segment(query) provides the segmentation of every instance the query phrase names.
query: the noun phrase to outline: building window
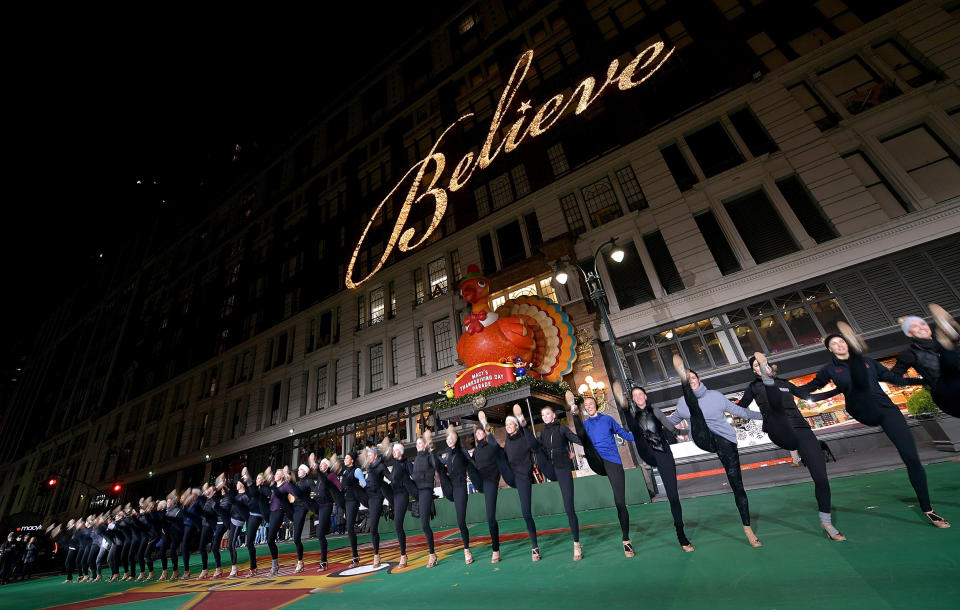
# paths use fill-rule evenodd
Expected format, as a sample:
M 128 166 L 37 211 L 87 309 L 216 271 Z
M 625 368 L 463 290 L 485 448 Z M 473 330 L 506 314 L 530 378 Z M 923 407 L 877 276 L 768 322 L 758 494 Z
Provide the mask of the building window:
M 896 73 L 897 77 L 914 89 L 930 82 L 937 80 L 937 73 L 927 69 L 917 61 L 897 42 L 893 40 L 888 40 L 873 47 L 878 56 Z
M 609 262 L 606 267 L 617 301 L 621 310 L 649 301 L 653 300 L 655 296 L 635 246 L 631 241 L 622 246 L 625 255 L 623 261 L 617 263 Z M 592 265 L 592 261 L 588 265 L 582 265 L 585 269 Z
M 616 195 L 608 178 L 605 177 L 581 189 L 581 192 L 592 226 L 596 227 L 622 216 L 622 211 Z
M 744 108 L 735 112 L 728 113 L 728 117 L 751 153 L 755 158 L 767 153 L 777 152 L 778 148 L 769 135 L 749 108 Z
M 497 229 L 496 232 L 501 264 L 504 268 L 523 260 L 527 257 L 522 232 L 518 221 L 514 221 L 506 225 Z
M 430 298 L 434 298 L 447 294 L 449 285 L 445 259 L 442 257 L 428 263 L 428 276 L 430 284 Z
M 748 45 L 762 62 L 768 71 L 772 71 L 790 62 L 772 39 L 766 32 L 761 32 L 746 40 Z M 739 6 L 736 0 L 726 0 L 730 1 Z
M 644 244 L 651 259 L 657 275 L 665 291 L 670 294 L 684 289 L 684 285 L 660 230 L 643 236 Z
M 900 94 L 896 87 L 884 81 L 859 57 L 853 57 L 818 74 L 820 80 L 823 84 L 845 107 L 850 114 L 857 114 L 876 106 Z
M 417 335 L 418 376 L 422 376 L 426 375 L 426 365 L 425 342 L 423 326 L 418 326 L 416 331 Z
M 744 159 L 731 140 L 721 124 L 717 122 L 685 137 L 686 142 L 706 177 L 711 177 L 743 163 Z
M 366 327 L 366 314 L 365 312 L 366 298 L 363 294 L 359 294 L 357 298 L 357 330 L 361 330 Z
M 271 385 L 270 396 L 270 414 L 269 425 L 276 425 L 280 423 L 280 412 L 281 398 L 282 382 L 278 382 Z
M 369 391 L 374 392 L 382 389 L 384 381 L 384 356 L 382 343 L 377 343 L 369 346 L 369 354 L 370 380 Z
M 398 385 L 399 355 L 398 340 L 396 336 L 390 339 L 391 357 L 391 385 Z
M 671 144 L 661 149 L 661 154 L 680 191 L 686 191 L 693 187 L 698 181 L 697 176 L 693 173 L 679 148 L 676 144 Z
M 391 280 L 388 284 L 389 302 L 389 317 L 392 319 L 396 317 L 397 313 L 397 297 L 395 283 Z
M 489 185 L 491 199 L 494 209 L 501 209 L 513 201 L 514 197 L 510 182 L 509 175 L 505 173 L 490 180 Z
M 422 268 L 418 268 L 413 271 L 414 282 L 415 304 L 418 305 L 424 303 L 426 296 L 426 286 L 424 280 Z
M 558 176 L 566 172 L 570 169 L 562 144 L 558 143 L 548 148 L 547 153 L 552 172 L 554 176 Z
M 486 186 L 485 185 L 474 189 L 474 197 L 478 218 L 481 218 L 489 214 L 491 210 Z
M 910 211 L 908 205 L 866 155 L 858 150 L 843 156 L 848 165 L 877 203 L 891 219 L 900 216 Z
M 525 169 L 524 165 L 518 165 L 511 170 L 510 175 L 513 182 L 515 193 L 517 198 L 521 198 L 530 192 L 530 187 L 528 178 Z
M 325 408 L 327 400 L 328 382 L 328 368 L 326 364 L 317 367 L 317 380 L 315 406 L 314 410 L 319 411 Z
M 463 275 L 461 261 L 458 249 L 455 249 L 450 252 L 450 257 L 453 279 L 456 282 L 463 278 Z
M 317 341 L 317 348 L 323 347 L 331 343 L 332 335 L 332 311 L 326 311 L 319 317 L 319 327 Z
M 838 235 L 818 204 L 813 198 L 799 178 L 796 175 L 781 179 L 776 182 L 777 187 L 795 214 L 807 233 L 818 243 L 823 243 L 837 237 Z
M 526 230 L 531 253 L 535 252 L 537 247 L 543 243 L 543 240 L 536 212 L 532 212 L 524 215 L 524 226 Z
M 496 271 L 497 267 L 492 238 L 490 234 L 483 234 L 478 238 L 478 242 L 483 270 L 486 273 L 491 273 Z
M 579 235 L 585 232 L 586 230 L 580 209 L 576 199 L 575 195 L 571 193 L 561 198 L 560 201 L 566 223 L 571 234 L 575 236 Z
M 384 311 L 385 307 L 384 300 L 384 287 L 379 287 L 374 289 L 370 293 L 370 326 L 381 323 L 384 319 Z
M 797 251 L 799 248 L 770 201 L 761 188 L 751 193 L 724 202 L 724 206 L 751 255 L 757 264 L 763 263 Z
M 837 125 L 839 121 L 838 115 L 829 109 L 826 105 L 813 91 L 804 81 L 793 86 L 788 89 L 805 113 L 821 131 L 826 131 Z
M 306 344 L 305 348 L 305 352 L 308 353 L 312 352 L 316 346 L 316 336 L 317 322 L 316 318 L 311 318 L 308 323 L 308 331 Z
M 437 369 L 440 370 L 452 366 L 455 362 L 455 352 L 453 338 L 453 334 L 450 327 L 450 318 L 446 317 L 433 322 L 433 331 Z
M 955 197 L 960 191 L 960 165 L 957 158 L 938 136 L 924 124 L 914 128 L 882 140 L 883 145 L 929 197 L 939 203 Z
M 741 266 L 712 211 L 707 211 L 695 216 L 695 221 L 722 275 L 727 275 L 741 270 Z
M 361 394 L 361 351 L 355 351 L 354 371 L 353 398 L 359 398 Z
M 615 172 L 629 210 L 633 211 L 645 209 L 648 205 L 636 176 L 632 167 L 628 165 L 620 169 Z
M 332 391 L 330 399 L 330 405 L 336 405 L 339 386 L 341 359 L 335 359 L 333 367 L 333 378 Z

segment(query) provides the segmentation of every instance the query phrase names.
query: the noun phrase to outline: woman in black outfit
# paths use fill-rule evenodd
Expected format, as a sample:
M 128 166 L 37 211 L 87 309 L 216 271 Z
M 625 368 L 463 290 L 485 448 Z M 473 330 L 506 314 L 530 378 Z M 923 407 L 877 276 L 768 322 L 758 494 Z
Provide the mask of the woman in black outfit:
M 155 555 L 157 551 L 157 544 L 162 540 L 162 531 L 156 506 L 151 497 L 146 499 L 142 510 L 139 516 L 140 521 L 145 530 L 140 551 L 140 556 L 144 567 L 141 572 L 141 580 L 147 581 L 154 579 Z
M 109 539 L 110 545 L 107 556 L 107 562 L 111 572 L 111 578 L 106 582 L 116 582 L 120 580 L 121 576 L 120 568 L 122 563 L 123 552 L 125 544 L 125 537 L 121 531 L 119 525 L 123 515 L 122 512 L 118 512 L 109 518 L 104 535 Z
M 331 516 L 334 504 L 343 505 L 344 501 L 339 479 L 331 471 L 331 462 L 324 458 L 318 465 L 314 454 L 310 454 L 308 461 L 312 471 L 317 470 L 317 477 L 314 482 L 313 501 L 315 505 L 316 525 L 316 531 L 321 551 L 321 560 L 317 570 L 319 574 L 327 569 L 328 550 L 327 535 L 330 531 Z
M 534 481 L 533 472 L 533 453 L 538 449 L 538 443 L 532 432 L 527 428 L 520 405 L 516 404 L 513 407 L 514 416 L 507 416 L 505 425 L 506 437 L 503 448 L 509 466 L 514 475 L 516 486 L 520 500 L 521 510 L 531 542 L 532 561 L 538 561 L 542 558 L 538 544 L 536 527 L 532 514 L 532 485 Z
M 141 540 L 138 528 L 136 526 L 136 511 L 131 508 L 127 508 L 118 524 L 125 539 L 123 550 L 122 560 L 125 570 L 125 574 L 121 581 L 132 581 L 136 576 L 136 568 L 137 552 L 140 546 Z
M 579 540 L 579 521 L 575 510 L 573 477 L 572 473 L 573 467 L 570 457 L 569 443 L 583 444 L 582 440 L 567 427 L 559 424 L 556 420 L 556 412 L 548 405 L 541 408 L 541 415 L 544 425 L 537 440 L 542 458 L 538 463 L 542 473 L 549 479 L 558 482 L 574 545 L 573 560 L 578 561 L 582 559 L 582 547 Z
M 847 412 L 858 421 L 869 426 L 880 426 L 896 448 L 907 468 L 909 478 L 917 496 L 921 509 L 933 526 L 946 529 L 950 524 L 933 510 L 930 501 L 925 471 L 919 457 L 914 439 L 902 414 L 879 385 L 881 381 L 901 386 L 922 384 L 925 380 L 897 375 L 871 358 L 861 356 L 867 346 L 846 322 L 837 322 L 841 334 L 830 334 L 824 340 L 824 345 L 832 354 L 831 362 L 819 370 L 812 381 L 798 388 L 800 395 L 805 396 L 832 381 L 844 395 Z
M 315 481 L 308 477 L 311 469 L 305 464 L 300 464 L 297 473 L 297 480 L 293 483 L 295 499 L 292 506 L 293 534 L 293 540 L 296 548 L 298 559 L 294 573 L 299 573 L 304 570 L 303 561 L 303 544 L 301 538 L 304 525 L 309 506 L 311 493 L 315 487 Z
M 392 461 L 383 474 L 384 478 L 388 484 L 386 491 L 391 494 L 394 513 L 394 524 L 400 551 L 399 568 L 405 568 L 408 562 L 406 551 L 406 535 L 404 529 L 404 519 L 409 503 L 409 496 L 417 496 L 417 488 L 413 481 L 413 466 L 405 457 L 403 444 L 395 443 L 392 448 Z
M 413 466 L 413 480 L 417 488 L 418 507 L 422 528 L 428 544 L 429 554 L 427 569 L 437 566 L 437 557 L 434 544 L 434 534 L 430 524 L 431 513 L 433 512 L 434 488 L 435 474 L 438 469 L 435 457 L 430 450 L 431 438 L 429 431 L 425 431 L 423 436 L 419 437 L 416 442 L 417 453 Z
M 77 524 L 78 539 L 79 545 L 77 556 L 78 576 L 78 582 L 86 582 L 89 578 L 91 548 L 93 547 L 92 534 L 92 520 L 89 516 L 86 520 L 81 519 L 81 522 Z
M 147 509 L 147 500 L 141 499 L 139 503 L 139 510 L 136 515 L 134 520 L 134 524 L 140 536 L 140 542 L 135 551 L 135 557 L 140 569 L 140 573 L 137 577 L 136 581 L 143 581 L 147 579 L 146 556 L 149 544 L 151 531 L 150 524 L 146 513 Z
M 441 483 L 446 498 L 454 502 L 457 522 L 463 546 L 465 563 L 469 566 L 473 561 L 472 554 L 469 547 L 469 533 L 466 523 L 467 498 L 468 496 L 466 482 L 468 467 L 471 462 L 469 455 L 460 445 L 459 436 L 452 426 L 448 428 L 444 446 L 436 454 L 436 462 Z
M 676 441 L 676 436 L 673 431 L 662 423 L 652 407 L 647 404 L 647 394 L 642 386 L 634 386 L 631 390 L 631 403 L 628 410 L 632 415 L 628 420 L 629 426 L 634 436 L 635 445 L 639 455 L 648 465 L 658 470 L 670 505 L 678 541 L 684 552 L 693 552 L 695 549 L 685 534 L 677 480 L 676 466 L 670 445 Z M 622 395 L 615 383 L 615 395 L 620 402 Z
M 163 570 L 158 581 L 167 580 L 167 561 L 166 552 L 169 552 L 172 563 L 172 573 L 169 580 L 179 580 L 179 574 L 178 570 L 179 564 L 178 550 L 181 546 L 183 535 L 183 508 L 180 504 L 180 497 L 174 489 L 167 497 L 164 524 L 165 532 L 163 553 L 161 560 Z M 184 492 L 183 497 L 188 493 Z
M 928 324 L 921 317 L 913 316 L 905 318 L 901 323 L 901 328 L 905 335 L 913 340 L 906 350 L 900 353 L 892 371 L 896 375 L 903 375 L 912 367 L 921 375 L 929 390 L 934 403 L 943 411 L 954 417 L 960 417 L 960 353 L 957 343 L 960 338 L 960 325 L 941 307 L 935 304 L 930 304 L 930 309 L 937 327 L 935 336 Z
M 360 503 L 369 506 L 365 492 L 366 481 L 361 470 L 356 466 L 357 457 L 355 453 L 351 452 L 345 455 L 343 461 L 343 467 L 339 475 L 344 496 L 345 506 L 346 528 L 352 554 L 351 567 L 359 566 L 359 557 L 357 547 L 356 520 Z
M 248 470 L 245 466 L 242 471 L 241 477 L 245 490 L 245 503 L 248 509 L 247 528 L 247 533 L 245 541 L 249 560 L 249 570 L 246 577 L 255 577 L 257 573 L 257 554 L 254 542 L 256 533 L 260 525 L 270 513 L 269 500 L 271 496 L 271 489 L 268 483 L 268 477 L 272 479 L 272 471 L 268 468 L 254 479 L 249 474 Z
M 383 512 L 384 501 L 392 492 L 384 478 L 386 470 L 384 463 L 376 447 L 367 447 L 365 451 L 367 472 L 365 476 L 366 482 L 365 490 L 368 498 L 368 522 L 373 548 L 373 556 L 372 567 L 376 568 L 381 565 L 379 550 L 380 543 L 379 526 L 379 521 Z
M 198 576 L 199 580 L 209 577 L 208 544 L 213 552 L 216 568 L 212 577 L 216 578 L 222 574 L 219 544 L 222 533 L 215 540 L 215 534 L 222 525 L 220 518 L 219 505 L 222 498 L 220 492 L 219 485 L 215 486 L 203 484 L 201 497 L 198 501 L 201 506 L 201 528 L 199 544 L 199 550 L 201 557 L 201 571 Z
M 832 525 L 831 494 L 825 459 L 821 448 L 805 417 L 799 411 L 792 397 L 800 392 L 792 383 L 775 376 L 764 355 L 756 352 L 749 360 L 756 377 L 747 387 L 739 403 L 743 407 L 747 407 L 755 400 L 763 416 L 763 430 L 777 446 L 790 451 L 798 451 L 814 482 L 821 526 L 831 540 L 842 541 L 847 539 Z M 827 397 L 825 393 L 819 396 L 821 400 Z
M 270 513 L 268 525 L 267 542 L 272 562 L 269 576 L 276 576 L 279 572 L 279 556 L 276 541 L 279 530 L 283 522 L 287 509 L 296 499 L 296 488 L 289 480 L 285 470 L 280 469 L 274 475 L 274 484 L 271 488 L 270 507 Z
M 484 495 L 487 521 L 491 539 L 492 554 L 491 563 L 498 563 L 500 559 L 499 525 L 496 519 L 496 509 L 501 476 L 512 487 L 516 487 L 515 477 L 506 462 L 506 458 L 499 444 L 493 436 L 492 430 L 487 424 L 485 414 L 481 411 L 477 413 L 481 425 L 474 430 L 475 446 L 473 457 L 473 462 L 479 476 L 471 478 L 476 486 Z
M 181 497 L 183 526 L 183 530 L 181 546 L 181 558 L 183 569 L 182 579 L 191 579 L 191 573 L 189 561 L 192 548 L 192 541 L 198 537 L 200 528 L 202 524 L 202 503 L 200 499 L 200 489 L 196 488 L 190 489 L 188 488 Z
M 80 529 L 81 521 L 72 519 L 68 521 L 66 528 L 67 539 L 67 552 L 64 565 L 64 572 L 66 576 L 64 583 L 73 581 L 73 571 L 75 566 L 78 562 L 77 560 L 78 554 L 81 549 L 80 534 Z

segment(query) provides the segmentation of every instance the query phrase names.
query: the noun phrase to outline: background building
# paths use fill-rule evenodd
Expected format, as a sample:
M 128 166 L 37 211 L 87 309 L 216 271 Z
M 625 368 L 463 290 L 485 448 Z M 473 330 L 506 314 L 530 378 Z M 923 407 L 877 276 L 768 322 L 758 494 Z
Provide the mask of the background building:
M 298 462 L 307 451 L 341 451 L 388 434 L 408 442 L 427 424 L 438 389 L 458 371 L 455 348 L 465 307 L 454 287 L 469 263 L 478 263 L 491 279 L 493 303 L 527 291 L 553 297 L 564 306 L 585 342 L 570 385 L 590 375 L 603 380 L 615 346 L 656 404 L 669 408 L 679 394 L 668 360 L 679 351 L 710 387 L 730 393 L 746 385 L 746 357 L 756 350 L 772 353 L 784 377 L 807 375 L 825 360 L 820 338 L 844 318 L 865 334 L 875 356 L 894 355 L 903 343 L 896 318 L 924 312 L 929 301 L 960 312 L 960 13 L 957 2 L 842 0 L 776 2 L 772 0 L 493 2 L 472 3 L 378 68 L 201 221 L 171 237 L 161 218 L 39 331 L 0 438 L 0 515 L 30 510 L 57 518 L 82 510 L 92 495 L 76 478 L 103 489 L 122 480 L 126 499 L 157 494 L 225 470 Z M 652 79 L 635 89 L 602 97 L 585 113 L 499 157 L 451 197 L 447 215 L 427 244 L 407 254 L 394 253 L 381 271 L 355 290 L 344 290 L 345 268 L 372 211 L 410 167 L 425 156 L 443 130 L 467 111 L 475 117 L 443 140 L 449 159 L 480 147 L 510 73 L 524 49 L 535 49 L 534 64 L 516 98 L 538 105 L 590 75 L 600 78 L 613 57 L 625 62 L 657 40 L 677 50 Z M 599 262 L 617 342 L 600 332 L 580 285 L 552 282 L 555 266 L 566 256 L 589 266 L 596 247 L 613 236 L 627 251 L 623 263 Z M 380 258 L 402 202 L 396 197 L 364 241 L 355 277 L 364 277 Z M 416 207 L 407 223 L 421 235 L 433 209 Z M 840 410 L 825 410 L 820 425 L 842 425 Z M 62 473 L 64 484 L 37 494 L 51 473 Z

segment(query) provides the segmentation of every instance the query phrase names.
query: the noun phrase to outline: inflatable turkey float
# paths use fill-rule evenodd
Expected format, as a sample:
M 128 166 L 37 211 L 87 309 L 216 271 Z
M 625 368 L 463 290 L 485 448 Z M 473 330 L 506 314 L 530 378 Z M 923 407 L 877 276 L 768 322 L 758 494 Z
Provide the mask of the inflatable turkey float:
M 469 265 L 466 276 L 460 283 L 460 294 L 472 307 L 472 312 L 464 321 L 463 332 L 457 346 L 458 358 L 469 368 L 458 376 L 454 388 L 457 397 L 515 380 L 511 363 L 521 362 L 525 365 L 526 375 L 555 382 L 571 370 L 576 356 L 574 330 L 566 315 L 554 301 L 538 296 L 523 296 L 508 300 L 494 312 L 488 302 L 490 283 L 476 265 Z

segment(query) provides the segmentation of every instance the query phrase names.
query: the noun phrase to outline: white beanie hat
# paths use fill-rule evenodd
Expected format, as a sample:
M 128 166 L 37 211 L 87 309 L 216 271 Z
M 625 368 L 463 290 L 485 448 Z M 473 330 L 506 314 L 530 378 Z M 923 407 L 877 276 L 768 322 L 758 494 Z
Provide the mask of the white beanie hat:
M 908 316 L 903 318 L 901 322 L 901 329 L 904 334 L 909 336 L 909 329 L 911 325 L 915 322 L 925 322 L 923 319 L 917 316 Z

